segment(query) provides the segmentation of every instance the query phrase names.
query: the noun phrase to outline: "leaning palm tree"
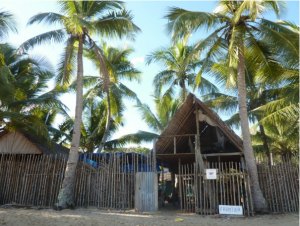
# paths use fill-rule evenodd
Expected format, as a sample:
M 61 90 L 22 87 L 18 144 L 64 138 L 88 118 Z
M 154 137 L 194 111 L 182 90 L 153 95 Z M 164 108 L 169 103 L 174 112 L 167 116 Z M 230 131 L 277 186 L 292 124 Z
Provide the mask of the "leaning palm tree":
M 264 32 L 270 32 L 271 28 L 264 26 L 264 22 L 268 23 L 267 19 L 262 18 L 262 13 L 272 9 L 278 16 L 280 7 L 280 2 L 272 1 L 256 1 L 252 0 L 244 1 L 226 1 L 220 0 L 214 13 L 198 12 L 189 11 L 178 8 L 171 8 L 166 17 L 169 20 L 168 25 L 168 29 L 173 32 L 173 37 L 180 37 L 186 35 L 187 32 L 192 32 L 204 27 L 209 29 L 214 28 L 213 32 L 206 38 L 198 44 L 197 49 L 206 51 L 204 62 L 198 75 L 201 76 L 202 72 L 207 68 L 208 64 L 220 55 L 226 54 L 229 60 L 228 66 L 230 70 L 228 76 L 237 77 L 237 81 L 239 108 L 239 114 L 241 121 L 241 126 L 243 139 L 244 153 L 251 181 L 254 206 L 256 211 L 265 211 L 267 208 L 267 204 L 260 189 L 253 149 L 251 145 L 251 139 L 249 127 L 247 108 L 246 86 L 245 81 L 245 61 L 244 52 L 248 45 L 256 48 L 254 53 L 262 64 L 267 64 L 260 48 L 255 39 Z M 272 71 L 269 67 L 269 75 L 272 75 Z
M 128 48 L 124 49 L 120 49 L 116 48 L 110 46 L 105 43 L 103 43 L 99 46 L 102 51 L 103 57 L 104 62 L 107 68 L 106 73 L 108 77 L 107 79 L 102 75 L 100 78 L 93 82 L 94 78 L 90 77 L 91 81 L 86 80 L 88 84 L 93 84 L 93 86 L 88 89 L 86 97 L 87 100 L 93 100 L 97 101 L 97 97 L 100 97 L 100 101 L 104 101 L 107 108 L 107 113 L 106 122 L 103 135 L 100 143 L 97 148 L 98 153 L 102 151 L 108 139 L 111 134 L 111 126 L 113 121 L 118 122 L 122 116 L 123 111 L 125 107 L 124 102 L 124 98 L 136 100 L 137 94 L 125 85 L 124 81 L 140 81 L 140 73 L 131 63 L 128 58 L 129 54 L 133 52 L 133 49 Z M 94 63 L 97 68 L 101 68 L 101 63 L 98 59 L 98 53 L 94 52 L 88 56 Z M 103 97 L 106 92 L 106 98 Z M 107 85 L 103 84 L 108 81 Z M 99 127 L 99 131 L 100 130 L 104 129 Z M 103 74 L 102 71 L 99 72 Z
M 269 148 L 269 143 L 264 132 L 264 122 L 271 116 L 273 120 L 269 122 L 271 124 L 277 121 L 275 117 L 273 117 L 271 112 L 259 110 L 270 105 L 269 102 L 274 102 L 278 103 L 278 100 L 290 106 L 290 102 L 298 103 L 296 96 L 298 96 L 298 81 L 299 73 L 286 67 L 282 62 L 276 60 L 278 53 L 277 51 L 272 51 L 273 47 L 264 41 L 258 41 L 259 45 L 261 49 L 264 49 L 264 58 L 269 62 L 267 66 L 272 67 L 273 75 L 272 77 L 266 76 L 266 65 L 262 65 L 256 61 L 256 57 L 253 53 L 253 47 L 249 46 L 245 51 L 246 81 L 248 101 L 247 102 L 249 120 L 253 123 L 258 123 L 258 128 L 262 137 L 265 152 L 268 156 L 269 164 L 272 165 L 272 155 Z M 235 112 L 238 108 L 238 101 L 236 85 L 236 78 L 234 78 L 230 81 L 228 81 L 228 64 L 226 59 L 212 64 L 211 70 L 209 71 L 210 75 L 215 77 L 219 83 L 223 88 L 227 83 L 227 94 L 228 92 L 228 87 L 232 89 L 232 94 L 230 95 L 223 93 L 214 93 L 205 96 L 206 102 L 210 106 L 219 110 L 227 111 L 230 114 L 235 113 L 226 122 L 231 126 L 240 126 L 239 114 Z M 291 119 L 294 116 L 290 114 L 285 116 Z M 288 93 L 283 91 L 287 89 L 291 91 Z M 294 121 L 298 121 L 297 117 Z M 287 35 L 282 33 L 281 35 Z
M 139 81 L 140 77 L 140 73 L 131 63 L 128 58 L 129 54 L 134 50 L 129 48 L 124 49 L 120 49 L 110 46 L 105 43 L 103 43 L 99 46 L 102 51 L 109 78 L 109 82 L 108 86 L 109 90 L 109 100 L 107 97 L 107 88 L 103 85 L 104 81 L 104 76 L 85 76 L 84 81 L 84 88 L 87 90 L 84 96 L 84 118 L 86 119 L 83 125 L 85 130 L 84 137 L 85 141 L 89 140 L 91 146 L 88 151 L 96 151 L 101 152 L 105 148 L 109 138 L 121 124 L 125 107 L 124 99 L 137 100 L 137 95 L 123 82 L 130 81 Z M 86 57 L 93 62 L 98 69 L 102 66 L 101 65 L 95 52 L 86 52 Z M 76 86 L 76 81 L 70 86 L 73 90 Z M 91 119 L 86 115 L 91 115 Z M 97 112 L 91 112 L 92 109 Z
M 70 80 L 70 76 L 74 70 L 73 63 L 75 60 L 75 54 L 77 50 L 77 77 L 76 100 L 76 105 L 74 126 L 71 146 L 63 183 L 58 196 L 58 202 L 56 206 L 60 208 L 74 207 L 74 197 L 75 173 L 78 160 L 78 152 L 80 140 L 80 130 L 82 119 L 82 106 L 83 84 L 82 80 L 83 76 L 83 46 L 87 43 L 92 43 L 92 47 L 100 52 L 92 39 L 92 35 L 109 36 L 115 36 L 122 37 L 139 30 L 132 22 L 132 17 L 129 12 L 124 9 L 124 5 L 120 2 L 108 1 L 59 1 L 59 5 L 61 10 L 61 14 L 52 12 L 42 13 L 34 16 L 29 20 L 29 24 L 44 22 L 51 24 L 57 24 L 62 25 L 60 29 L 50 31 L 35 37 L 25 42 L 20 48 L 25 50 L 37 44 L 52 41 L 56 41 L 60 42 L 65 41 L 66 45 L 65 49 L 59 69 L 59 73 L 57 79 L 61 84 L 67 84 Z M 105 65 L 102 63 L 102 70 L 105 70 Z
M 177 97 L 176 92 L 176 87 L 180 88 L 179 93 L 180 91 L 179 97 L 183 102 L 188 95 L 189 89 L 194 86 L 196 79 L 196 70 L 200 67 L 201 63 L 199 59 L 200 55 L 200 51 L 195 50 L 195 46 L 187 46 L 187 36 L 184 39 L 177 42 L 172 46 L 167 48 L 163 48 L 155 51 L 147 56 L 147 64 L 154 62 L 162 63 L 165 68 L 155 76 L 153 80 L 153 84 L 155 88 L 155 95 L 165 97 L 163 96 Z M 208 80 L 204 78 L 202 78 L 199 89 L 200 93 L 211 92 L 216 92 L 217 88 Z M 163 92 L 163 87 L 165 89 Z

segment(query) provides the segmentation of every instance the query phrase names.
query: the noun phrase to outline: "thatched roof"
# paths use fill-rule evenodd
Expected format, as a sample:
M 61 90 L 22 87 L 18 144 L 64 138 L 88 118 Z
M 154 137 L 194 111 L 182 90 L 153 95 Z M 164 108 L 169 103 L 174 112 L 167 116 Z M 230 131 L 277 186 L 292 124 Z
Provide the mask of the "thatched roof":
M 208 154 L 218 152 L 226 152 L 230 153 L 237 152 L 242 152 L 243 148 L 243 144 L 241 138 L 234 133 L 220 118 L 216 113 L 209 108 L 202 102 L 193 95 L 189 94 L 185 101 L 177 111 L 165 129 L 159 137 L 156 143 L 156 150 L 157 154 L 174 154 L 174 135 L 177 135 L 176 140 L 176 145 L 177 153 L 181 153 L 187 157 L 189 153 L 192 154 L 188 147 L 188 144 L 194 142 L 193 135 L 197 133 L 196 124 L 196 114 L 195 116 L 196 109 L 200 110 L 204 116 L 204 117 L 209 118 L 205 121 L 200 122 L 200 136 L 201 150 L 202 154 Z M 212 147 L 215 143 L 217 133 L 224 137 L 225 148 L 221 149 L 216 146 Z
M 11 154 L 59 154 L 68 155 L 69 149 L 53 142 L 48 142 L 48 143 L 43 141 L 37 137 L 18 131 L 11 132 L 9 131 L 2 131 L 0 134 L 0 153 Z

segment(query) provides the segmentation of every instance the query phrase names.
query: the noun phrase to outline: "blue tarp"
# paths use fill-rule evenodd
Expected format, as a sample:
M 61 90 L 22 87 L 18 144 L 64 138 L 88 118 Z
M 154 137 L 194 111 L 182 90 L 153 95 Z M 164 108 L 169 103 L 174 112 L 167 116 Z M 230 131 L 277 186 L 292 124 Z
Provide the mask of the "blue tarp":
M 101 168 L 101 164 L 93 159 L 99 158 L 104 159 L 107 161 L 114 155 L 117 157 L 127 156 L 127 157 L 131 158 L 134 154 L 137 155 L 137 153 L 125 153 L 120 152 L 116 153 L 101 153 L 83 154 L 79 155 L 79 159 L 96 169 Z M 139 162 L 137 171 L 140 172 L 149 172 L 153 171 L 152 166 L 151 164 L 147 164 Z M 123 164 L 122 168 L 122 172 L 132 172 L 134 171 L 133 164 L 131 163 L 126 163 L 128 164 Z M 139 158 L 143 160 L 142 162 L 146 161 L 146 155 L 142 154 L 138 154 Z M 157 161 L 156 168 L 157 171 L 160 171 L 160 163 L 161 162 Z

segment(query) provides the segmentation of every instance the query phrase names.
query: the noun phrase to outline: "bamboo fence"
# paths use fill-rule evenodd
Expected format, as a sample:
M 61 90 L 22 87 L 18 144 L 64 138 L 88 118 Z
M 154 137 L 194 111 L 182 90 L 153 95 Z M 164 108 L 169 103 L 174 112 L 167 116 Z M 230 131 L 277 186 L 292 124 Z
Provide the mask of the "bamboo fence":
M 133 209 L 135 200 L 136 172 L 156 172 L 155 165 L 155 159 L 152 153 L 148 155 L 111 153 L 106 155 L 90 154 L 81 156 L 76 172 L 75 197 L 76 206 L 81 207 L 93 206 L 108 209 Z M 27 206 L 52 207 L 56 203 L 59 190 L 61 186 L 67 161 L 63 155 L 14 155 L 0 154 L 0 205 L 7 204 L 15 204 Z M 207 180 L 204 175 L 195 171 L 195 165 L 180 165 L 178 174 L 180 206 L 184 212 L 194 212 L 205 215 L 218 213 L 217 205 L 239 205 L 243 207 L 244 215 L 252 215 L 252 207 L 249 177 L 240 162 L 206 162 L 206 168 L 218 169 L 218 180 Z M 258 175 L 262 191 L 269 205 L 269 210 L 274 213 L 283 212 L 299 212 L 299 171 L 298 164 L 293 163 L 288 159 L 270 166 L 261 162 L 258 165 Z
M 241 164 L 236 162 L 207 162 L 205 169 L 217 169 L 217 179 L 210 180 L 206 178 L 205 174 L 196 171 L 196 165 L 181 165 L 179 172 L 179 187 L 182 211 L 187 212 L 195 212 L 204 215 L 219 214 L 218 205 L 227 205 L 242 206 L 243 214 L 249 216 L 253 215 L 253 209 L 248 175 L 244 169 L 242 169 Z
M 135 174 L 138 172 L 155 172 L 155 162 L 152 154 L 144 155 L 133 153 L 130 155 L 116 153 L 105 155 L 89 154 L 81 156 L 76 172 L 75 197 L 75 206 L 82 207 L 94 206 L 99 208 L 114 209 L 130 209 L 134 208 L 134 200 Z M 6 155 L 2 154 L 0 157 L 0 204 L 14 204 L 27 206 L 51 207 L 56 203 L 59 190 L 61 186 L 67 161 L 64 156 L 56 155 Z
M 49 155 L 0 155 L 0 204 L 15 204 L 33 206 L 37 206 L 48 207 L 54 205 L 63 178 L 63 174 L 66 163 L 66 160 L 62 156 L 56 155 L 51 156 Z
M 298 164 L 294 163 L 289 159 L 284 159 L 281 162 L 270 166 L 264 161 L 261 161 L 258 165 L 258 171 L 260 186 L 265 197 L 267 201 L 270 212 L 276 213 L 295 212 L 299 212 L 299 168 Z

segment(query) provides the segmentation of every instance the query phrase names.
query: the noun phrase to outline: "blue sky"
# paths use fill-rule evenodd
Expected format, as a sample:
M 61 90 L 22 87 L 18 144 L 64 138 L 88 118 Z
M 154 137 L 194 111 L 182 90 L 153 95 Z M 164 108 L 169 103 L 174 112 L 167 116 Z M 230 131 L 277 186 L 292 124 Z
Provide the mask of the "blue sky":
M 184 8 L 184 9 L 211 12 L 217 3 L 213 1 L 151 1 L 141 0 L 139 1 L 126 1 L 127 9 L 131 10 L 134 17 L 134 21 L 143 31 L 137 35 L 135 42 L 126 41 L 114 42 L 113 44 L 121 47 L 126 46 L 134 47 L 135 51 L 130 57 L 135 66 L 142 72 L 142 80 L 140 84 L 134 83 L 127 85 L 137 93 L 141 100 L 153 107 L 151 94 L 153 89 L 152 82 L 153 77 L 162 69 L 161 65 L 155 64 L 145 65 L 145 56 L 160 47 L 167 47 L 170 43 L 170 36 L 166 31 L 165 27 L 167 20 L 163 18 L 169 7 L 174 6 Z M 36 0 L 24 0 L 20 1 L 14 0 L 1 0 L 1 9 L 7 10 L 14 14 L 17 20 L 19 33 L 10 35 L 8 41 L 16 47 L 29 38 L 53 28 L 41 25 L 26 26 L 27 21 L 31 16 L 41 12 L 48 12 L 52 11 L 57 12 L 56 1 Z M 117 137 L 123 134 L 132 133 L 138 130 L 149 130 L 134 107 L 134 103 L 126 101 L 128 110 L 124 113 L 125 120 L 125 124 L 115 136 Z M 52 64 L 54 68 L 58 61 L 63 44 L 52 44 L 36 47 L 28 53 L 36 55 L 37 54 L 46 57 Z M 299 1 L 287 1 L 287 8 L 281 19 L 289 20 L 299 25 Z M 75 107 L 72 95 L 67 95 L 62 99 L 70 108 L 72 115 Z M 91 65 L 87 65 L 85 70 L 86 74 L 97 73 Z M 201 32 L 193 36 L 196 40 L 201 38 Z M 277 19 L 272 15 L 268 15 L 268 18 L 273 20 Z

